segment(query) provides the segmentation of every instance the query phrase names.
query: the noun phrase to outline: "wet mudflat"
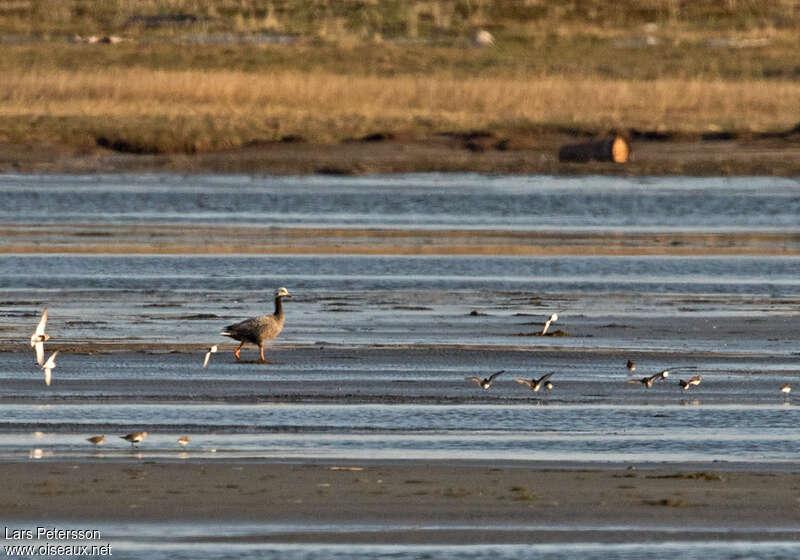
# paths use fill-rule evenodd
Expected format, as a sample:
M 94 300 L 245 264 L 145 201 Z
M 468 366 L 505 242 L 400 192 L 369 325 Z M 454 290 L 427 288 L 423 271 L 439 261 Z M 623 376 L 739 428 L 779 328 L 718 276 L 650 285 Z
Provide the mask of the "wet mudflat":
M 796 218 L 800 198 L 796 181 L 762 178 L 729 180 L 436 176 L 412 176 L 359 179 L 136 175 L 127 176 L 2 176 L 0 186 L 7 203 L 0 211 L 3 252 L 0 256 L 0 408 L 0 458 L 11 464 L 22 461 L 138 464 L 143 461 L 394 463 L 401 461 L 435 461 L 453 465 L 613 468 L 665 466 L 670 469 L 790 471 L 800 455 L 796 406 L 779 388 L 799 381 L 800 281 Z M 272 310 L 271 294 L 279 285 L 290 288 L 286 328 L 267 349 L 268 364 L 257 363 L 257 349 L 246 346 L 238 364 L 231 354 L 236 344 L 217 334 L 226 324 Z M 49 389 L 27 342 L 43 308 L 49 309 L 47 352 L 60 351 Z M 552 371 L 553 389 L 535 393 L 513 379 L 538 377 Z M 504 370 L 487 391 L 464 379 Z M 149 437 L 136 449 L 117 436 L 146 429 Z M 650 388 L 632 381 L 666 370 L 671 374 Z M 694 502 L 665 495 L 646 499 L 671 506 Z M 314 558 L 321 550 L 301 548 L 279 553 Z M 684 391 L 677 381 L 700 374 L 703 382 Z M 779 557 L 783 548 L 776 537 L 763 557 Z M 202 360 L 210 344 L 221 345 L 204 370 Z M 85 438 L 106 433 L 107 442 L 95 449 Z M 636 558 L 642 551 L 614 550 L 611 557 Z M 545 320 L 557 311 L 547 336 L 538 336 Z M 188 433 L 192 442 L 184 449 L 175 440 Z

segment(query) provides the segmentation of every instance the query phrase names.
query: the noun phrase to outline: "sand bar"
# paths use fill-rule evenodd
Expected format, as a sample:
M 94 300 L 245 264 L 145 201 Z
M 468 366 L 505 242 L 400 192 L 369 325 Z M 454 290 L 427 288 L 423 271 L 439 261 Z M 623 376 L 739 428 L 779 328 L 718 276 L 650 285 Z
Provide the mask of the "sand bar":
M 800 254 L 800 234 L 796 231 L 757 232 L 701 232 L 533 231 L 459 229 L 351 228 L 276 227 L 244 225 L 133 225 L 53 224 L 34 226 L 27 224 L 4 224 L 0 228 L 0 253 L 15 254 L 57 253 L 86 254 L 335 254 L 392 255 L 506 255 L 529 256 L 565 255 L 777 255 L 788 256 Z
M 172 522 L 249 522 L 305 525 L 340 524 L 344 527 L 368 524 L 385 533 L 394 533 L 392 526 L 411 525 L 418 530 L 402 532 L 410 541 L 503 542 L 530 538 L 571 539 L 572 535 L 556 528 L 595 529 L 613 540 L 625 535 L 620 527 L 666 531 L 689 528 L 680 538 L 741 538 L 742 532 L 752 538 L 759 526 L 771 528 L 761 539 L 796 538 L 796 522 L 800 501 L 800 472 L 759 472 L 758 466 L 742 471 L 692 470 L 692 466 L 671 465 L 650 469 L 598 468 L 588 465 L 582 470 L 544 469 L 533 466 L 492 466 L 454 463 L 358 464 L 304 464 L 224 462 L 143 462 L 132 457 L 130 462 L 12 462 L 0 464 L 0 473 L 6 482 L 2 505 L 6 522 L 38 520 Z M 325 540 L 368 541 L 376 535 L 312 535 L 300 530 L 274 536 L 276 540 L 296 542 Z M 486 525 L 487 534 L 456 529 Z M 424 527 L 439 527 L 438 531 L 424 531 Z

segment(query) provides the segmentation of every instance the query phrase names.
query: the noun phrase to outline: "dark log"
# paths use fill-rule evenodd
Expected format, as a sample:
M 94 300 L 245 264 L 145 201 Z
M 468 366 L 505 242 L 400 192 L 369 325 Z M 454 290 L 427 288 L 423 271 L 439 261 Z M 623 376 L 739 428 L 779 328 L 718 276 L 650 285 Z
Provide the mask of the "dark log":
M 584 163 L 592 161 L 623 163 L 627 161 L 630 153 L 630 146 L 624 138 L 620 137 L 614 137 L 614 138 L 599 140 L 576 144 L 570 144 L 562 146 L 559 150 L 559 161 L 564 162 L 571 162 Z

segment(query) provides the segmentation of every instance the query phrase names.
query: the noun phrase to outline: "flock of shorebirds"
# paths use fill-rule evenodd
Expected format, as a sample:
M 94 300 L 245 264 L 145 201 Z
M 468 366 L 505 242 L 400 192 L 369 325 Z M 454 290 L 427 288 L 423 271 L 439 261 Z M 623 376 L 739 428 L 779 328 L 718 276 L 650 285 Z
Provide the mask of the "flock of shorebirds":
M 285 318 L 282 305 L 283 299 L 292 297 L 287 288 L 281 287 L 274 294 L 275 311 L 271 314 L 258 316 L 227 326 L 220 334 L 241 342 L 234 352 L 235 360 L 240 361 L 240 352 L 244 343 L 251 343 L 258 346 L 260 359 L 264 362 L 264 343 L 276 337 L 283 329 Z M 45 360 L 44 344 L 52 337 L 45 332 L 49 313 L 44 308 L 39 322 L 30 339 L 30 345 L 35 349 L 36 361 L 44 373 L 46 386 L 51 386 L 52 372 L 56 366 L 55 359 L 59 352 L 55 351 Z M 655 374 L 637 379 L 628 379 L 627 383 L 637 383 L 646 388 L 651 388 L 657 382 L 667 380 L 671 371 L 695 370 L 697 366 L 680 366 L 663 370 Z M 537 393 L 542 389 L 546 392 L 553 390 L 553 384 L 550 380 L 553 372 L 531 379 L 517 378 L 513 379 Z M 465 381 L 473 382 L 485 389 L 489 389 L 495 379 L 505 371 L 501 370 L 486 377 L 466 376 Z M 680 379 L 679 384 L 682 391 L 686 391 L 702 382 L 702 375 L 695 375 L 687 380 Z M 130 433 L 120 437 L 134 445 L 142 442 L 147 435 L 146 431 Z M 558 313 L 552 313 L 546 321 L 538 335 L 545 336 L 552 323 L 558 320 Z M 211 355 L 218 352 L 218 345 L 212 345 L 204 354 L 203 369 L 208 365 Z M 95 436 L 87 439 L 97 446 L 105 443 L 105 436 Z M 787 383 L 779 389 L 787 398 L 791 390 L 791 386 Z M 628 360 L 626 366 L 631 375 L 637 368 L 633 361 Z M 185 447 L 189 442 L 189 436 L 184 436 L 178 439 L 178 443 Z

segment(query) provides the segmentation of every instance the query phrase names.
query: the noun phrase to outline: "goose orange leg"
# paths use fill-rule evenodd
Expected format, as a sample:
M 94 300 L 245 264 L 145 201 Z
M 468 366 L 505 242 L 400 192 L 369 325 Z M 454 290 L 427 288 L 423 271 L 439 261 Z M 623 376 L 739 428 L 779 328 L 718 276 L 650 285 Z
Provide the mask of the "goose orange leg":
M 259 345 L 260 356 L 261 362 L 265 362 L 264 351 L 263 345 Z
M 234 352 L 235 357 L 238 362 L 240 359 L 239 353 L 244 343 L 245 342 L 241 342 L 241 343 L 237 349 Z

